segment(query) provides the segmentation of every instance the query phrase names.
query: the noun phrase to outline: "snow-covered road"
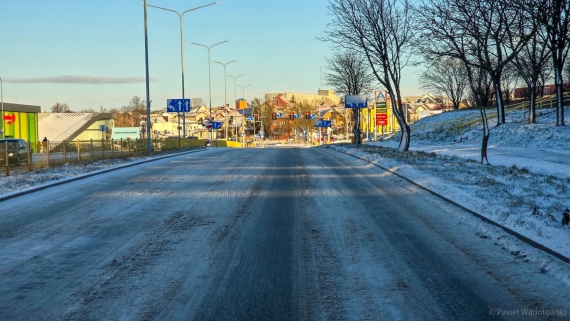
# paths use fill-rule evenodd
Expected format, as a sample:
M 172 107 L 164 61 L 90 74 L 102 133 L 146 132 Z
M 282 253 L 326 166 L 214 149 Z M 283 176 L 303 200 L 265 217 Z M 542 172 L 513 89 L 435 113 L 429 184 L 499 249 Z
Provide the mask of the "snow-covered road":
M 276 320 L 406 320 L 439 319 L 448 320 L 525 319 L 523 309 L 565 313 L 552 319 L 566 318 L 570 299 L 569 282 L 561 282 L 559 275 L 542 271 L 527 255 L 545 255 L 490 226 L 484 229 L 493 233 L 480 234 L 472 227 L 470 215 L 418 188 L 370 164 L 325 148 L 224 149 L 220 148 L 155 161 L 94 176 L 5 201 L 0 204 L 0 320 L 251 320 L 255 319 Z M 522 252 L 512 253 L 505 249 L 505 242 L 518 245 Z M 508 312 L 518 311 L 518 316 L 504 316 Z

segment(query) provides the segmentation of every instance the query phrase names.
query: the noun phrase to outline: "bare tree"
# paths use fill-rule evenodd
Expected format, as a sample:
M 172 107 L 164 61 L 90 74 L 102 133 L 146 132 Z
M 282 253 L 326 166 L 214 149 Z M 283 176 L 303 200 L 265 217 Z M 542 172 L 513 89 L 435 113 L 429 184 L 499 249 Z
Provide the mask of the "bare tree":
M 498 116 L 498 125 L 505 122 L 503 95 L 501 85 L 501 79 L 505 66 L 515 58 L 530 39 L 534 36 L 540 21 L 533 19 L 533 13 L 537 10 L 536 3 L 544 0 L 524 0 L 516 1 L 494 0 L 426 0 L 420 10 L 423 30 L 436 31 L 437 46 L 424 47 L 433 55 L 453 57 L 461 60 L 471 66 L 486 70 L 493 82 Z M 430 26 L 430 22 L 435 24 Z
M 512 100 L 511 97 L 514 89 L 519 81 L 520 76 L 512 62 L 504 66 L 503 72 L 501 78 L 502 99 L 505 105 L 510 104 Z
M 352 95 L 369 94 L 373 88 L 375 78 L 370 72 L 370 66 L 358 52 L 353 50 L 343 50 L 334 52 L 332 58 L 327 58 L 327 67 L 331 72 L 325 74 L 325 83 L 333 88 L 337 92 L 343 94 Z M 360 140 L 359 125 L 354 127 L 355 142 L 360 145 Z M 345 121 L 346 119 L 346 110 L 345 112 Z
M 467 71 L 464 65 L 460 60 L 453 58 L 445 58 L 436 59 L 420 77 L 420 81 L 424 89 L 436 91 L 446 96 L 451 100 L 454 110 L 458 110 L 461 102 L 467 90 L 469 83 L 468 85 Z
M 544 8 L 545 16 L 544 24 L 548 38 L 547 44 L 551 52 L 555 79 L 557 101 L 556 126 L 565 126 L 563 99 L 563 71 L 566 59 L 570 49 L 570 0 L 546 0 L 546 7 Z
M 409 65 L 412 52 L 412 43 L 415 31 L 412 25 L 411 5 L 409 0 L 329 0 L 329 11 L 333 19 L 321 39 L 332 43 L 335 47 L 347 49 L 352 48 L 364 56 L 370 65 L 373 74 L 382 87 L 386 88 L 389 96 L 393 112 L 401 129 L 400 151 L 408 151 L 410 143 L 410 129 L 405 118 L 400 87 L 403 68 Z
M 96 111 L 91 107 L 87 108 L 85 108 L 79 111 L 79 113 L 96 113 Z
M 327 63 L 326 67 L 331 71 L 325 74 L 325 83 L 333 88 L 337 93 L 351 95 L 369 94 L 374 86 L 374 77 L 370 72 L 370 67 L 363 57 L 353 50 L 335 51 L 332 57 L 326 59 Z
M 121 115 L 117 117 L 117 121 L 114 123 L 119 127 L 138 127 L 142 118 L 146 116 L 146 102 L 138 96 L 133 96 L 130 101 L 128 105 L 121 107 Z
M 64 103 L 62 103 L 56 102 L 51 108 L 51 112 L 54 113 L 68 113 L 72 112 L 69 107 L 68 104 Z
M 200 98 L 193 98 L 191 101 L 191 105 L 192 109 L 195 109 L 200 107 L 204 105 L 204 103 L 202 99 Z
M 539 86 L 541 75 L 545 75 L 545 70 L 548 69 L 548 63 L 551 57 L 551 53 L 546 44 L 547 38 L 546 29 L 542 26 L 534 35 L 520 53 L 520 54 L 515 57 L 513 63 L 517 70 L 519 77 L 527 84 L 529 99 L 529 110 L 528 123 L 536 123 L 536 99 L 539 88 L 543 88 L 544 82 Z

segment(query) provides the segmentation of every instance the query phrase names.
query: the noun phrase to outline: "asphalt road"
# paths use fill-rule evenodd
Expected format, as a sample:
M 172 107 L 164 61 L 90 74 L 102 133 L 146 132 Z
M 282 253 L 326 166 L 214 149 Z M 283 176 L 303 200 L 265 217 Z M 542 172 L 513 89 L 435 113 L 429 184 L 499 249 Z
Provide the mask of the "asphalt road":
M 570 301 L 569 286 L 548 273 L 541 273 L 537 266 L 503 250 L 491 240 L 483 239 L 469 226 L 461 222 L 467 214 L 419 189 L 364 162 L 324 148 L 213 149 L 207 151 L 161 160 L 103 174 L 34 193 L 0 203 L 0 320 L 434 320 L 461 320 L 528 319 L 520 314 L 521 309 L 566 309 Z M 516 311 L 519 315 L 507 316 L 504 311 Z

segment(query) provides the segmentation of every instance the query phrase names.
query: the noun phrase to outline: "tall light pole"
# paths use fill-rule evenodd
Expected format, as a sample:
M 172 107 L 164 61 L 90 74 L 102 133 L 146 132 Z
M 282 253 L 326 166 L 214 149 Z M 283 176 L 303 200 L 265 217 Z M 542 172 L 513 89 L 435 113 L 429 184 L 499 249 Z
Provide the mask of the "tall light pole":
M 145 56 L 146 90 L 146 100 L 147 122 L 146 130 L 147 132 L 147 151 L 150 155 L 152 152 L 151 146 L 152 144 L 151 140 L 150 117 L 150 99 L 149 78 L 149 74 L 148 51 L 148 44 L 147 11 L 147 4 L 146 0 L 144 0 L 144 21 L 145 43 Z
M 237 76 L 225 75 L 228 77 L 230 77 L 234 79 L 234 104 L 237 100 L 236 93 L 236 80 L 237 78 L 245 75 L 246 74 L 241 74 Z
M 245 87 L 253 85 L 251 84 L 243 86 L 241 85 L 237 85 L 235 86 L 241 87 L 241 98 L 245 100 L 248 100 L 244 98 L 245 96 Z M 244 144 L 245 142 L 245 129 L 243 125 L 244 121 L 243 122 L 242 120 L 243 138 Z M 253 132 L 255 135 L 255 119 L 253 122 Z M 245 111 L 244 113 L 244 119 L 245 121 Z M 247 106 L 246 107 L 247 109 Z
M 261 131 L 263 134 L 263 136 L 259 138 L 261 138 L 261 146 L 263 149 L 264 145 L 264 136 L 265 136 L 263 124 L 263 107 L 265 103 L 265 100 L 263 96 L 267 91 L 259 92 L 260 91 L 255 91 L 255 92 L 260 94 L 260 103 L 261 101 L 260 110 L 260 123 Z
M 247 87 L 252 85 L 253 84 L 249 84 L 244 86 L 238 84 L 237 86 L 241 87 L 242 89 L 242 99 L 246 99 L 244 98 L 245 96 L 244 89 Z
M 210 53 L 210 49 L 215 46 L 225 43 L 230 41 L 231 40 L 227 40 L 208 46 L 192 42 L 188 42 L 188 43 L 206 48 L 208 52 L 208 62 L 209 82 L 209 101 L 210 109 L 209 115 L 210 123 L 212 120 L 212 108 L 211 87 L 211 67 L 210 69 L 211 64 Z M 210 129 L 210 141 L 214 140 L 213 139 L 212 137 L 213 133 L 212 129 Z
M 228 129 L 229 123 L 228 118 L 229 112 L 226 108 L 227 104 L 227 84 L 226 79 L 227 81 L 226 74 L 226 65 L 237 61 L 238 60 L 234 60 L 226 63 L 222 63 L 217 61 L 212 61 L 214 62 L 223 65 L 224 71 L 224 109 L 226 109 L 226 114 L 225 125 L 225 136 L 227 142 L 228 136 Z
M 246 74 L 241 74 L 237 76 L 225 75 L 228 77 L 230 77 L 234 79 L 234 105 L 237 100 L 236 93 L 236 80 L 237 78 L 245 75 Z M 237 125 L 236 127 L 236 143 L 237 141 Z M 242 118 L 242 122 L 243 124 L 243 120 Z M 235 125 L 235 121 L 234 119 L 234 123 Z M 237 108 L 236 109 L 237 111 Z
M 234 79 L 234 105 L 237 100 L 236 93 L 236 78 L 240 77 L 245 75 L 246 74 L 242 74 L 234 77 L 235 76 L 226 75 L 226 77 L 229 77 Z M 237 141 L 237 125 L 236 127 L 236 143 Z M 234 122 L 235 124 L 235 120 L 234 118 Z M 242 122 L 243 124 L 243 119 Z M 237 108 L 236 109 L 237 111 Z
M 235 62 L 238 60 L 234 60 L 226 63 L 222 63 L 217 61 L 212 61 L 215 63 L 217 63 L 223 65 L 224 69 L 224 92 L 225 93 L 224 100 L 226 105 L 227 103 L 227 95 L 226 78 L 226 65 L 230 64 L 231 63 Z
M 200 9 L 211 5 L 218 4 L 218 2 L 215 2 L 193 8 L 180 13 L 174 10 L 162 7 L 147 4 L 147 6 L 168 11 L 176 13 L 179 17 L 180 24 L 180 49 L 181 55 L 182 85 L 182 99 L 185 99 L 184 72 L 183 36 L 183 21 L 182 19 L 184 14 L 188 12 Z M 187 132 L 186 134 L 185 111 L 183 114 L 183 129 L 184 135 L 186 138 Z M 179 131 L 179 138 L 180 136 L 180 128 Z M 179 113 L 178 118 L 179 120 Z

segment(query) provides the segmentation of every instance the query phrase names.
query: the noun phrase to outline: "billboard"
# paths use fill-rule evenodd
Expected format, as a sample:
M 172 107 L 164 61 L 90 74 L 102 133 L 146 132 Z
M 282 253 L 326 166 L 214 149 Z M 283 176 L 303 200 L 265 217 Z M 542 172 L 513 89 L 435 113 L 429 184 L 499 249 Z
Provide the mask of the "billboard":
M 139 138 L 139 127 L 113 127 L 112 130 L 112 139 L 114 140 L 118 140 L 122 139 L 125 140 L 129 139 L 133 140 Z
M 368 106 L 368 99 L 366 95 L 346 95 L 344 98 L 345 104 L 345 108 L 367 108 Z

